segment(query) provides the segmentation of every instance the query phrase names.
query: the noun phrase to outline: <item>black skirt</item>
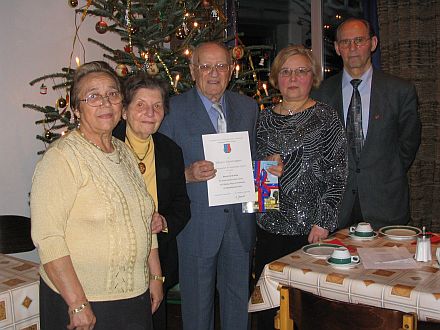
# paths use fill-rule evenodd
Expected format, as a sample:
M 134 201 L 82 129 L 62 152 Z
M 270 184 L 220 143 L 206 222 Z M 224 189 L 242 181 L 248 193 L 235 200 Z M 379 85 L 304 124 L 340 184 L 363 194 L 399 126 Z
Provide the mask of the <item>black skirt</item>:
M 153 330 L 149 289 L 147 292 L 134 298 L 109 301 L 89 302 L 97 319 L 94 330 Z M 42 280 L 40 280 L 40 328 L 43 330 L 55 330 L 66 329 L 70 321 L 68 311 L 68 307 L 61 295 L 55 292 Z

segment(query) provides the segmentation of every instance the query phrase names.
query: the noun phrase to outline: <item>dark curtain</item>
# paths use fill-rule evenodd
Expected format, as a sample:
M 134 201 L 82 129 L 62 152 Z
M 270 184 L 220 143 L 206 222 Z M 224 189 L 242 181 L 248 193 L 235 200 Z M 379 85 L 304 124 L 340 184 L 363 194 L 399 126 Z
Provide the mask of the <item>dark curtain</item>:
M 372 57 L 372 63 L 375 68 L 380 68 L 381 66 L 380 57 L 381 59 L 380 42 L 380 35 L 378 19 L 377 10 L 377 0 L 362 0 L 363 15 L 365 19 L 369 22 L 371 26 L 379 40 L 378 46 Z
M 440 232 L 440 115 L 439 111 L 440 91 L 440 1 L 434 0 L 379 0 L 377 4 L 381 39 L 381 61 L 383 70 L 414 82 L 417 88 L 419 100 L 419 111 L 422 123 L 422 142 L 415 161 L 410 171 L 411 204 L 412 224 L 419 227 L 423 225 L 435 232 Z

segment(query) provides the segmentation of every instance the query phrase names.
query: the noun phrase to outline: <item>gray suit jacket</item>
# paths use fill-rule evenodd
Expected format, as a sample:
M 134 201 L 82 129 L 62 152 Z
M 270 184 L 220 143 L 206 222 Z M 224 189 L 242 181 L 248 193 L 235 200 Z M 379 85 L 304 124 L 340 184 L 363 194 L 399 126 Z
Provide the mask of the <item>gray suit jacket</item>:
M 356 191 L 358 191 L 361 208 L 364 220 L 371 222 L 375 229 L 386 225 L 405 224 L 410 220 L 409 205 L 409 193 L 407 173 L 416 155 L 421 140 L 421 126 L 419 117 L 416 90 L 413 84 L 396 77 L 384 73 L 374 69 L 372 79 L 368 132 L 364 144 L 359 163 L 357 167 L 351 150 L 349 154 L 349 173 L 346 191 L 342 203 L 338 226 L 342 228 L 349 224 Z M 342 93 L 342 72 L 324 81 L 314 95 L 316 99 L 328 104 L 338 111 L 339 117 L 344 124 Z
M 251 214 L 242 214 L 241 209 L 241 204 L 237 204 L 222 206 L 208 207 L 207 182 L 187 183 L 187 190 L 191 203 L 191 220 L 178 237 L 179 247 L 187 251 L 186 252 L 195 256 L 212 257 L 218 250 L 228 223 L 236 227 L 240 240 L 236 246 L 250 252 L 254 244 L 255 236 L 255 217 Z M 160 132 L 170 137 L 181 147 L 184 157 L 185 167 L 196 161 L 205 159 L 203 150 L 202 139 L 202 134 L 212 134 L 217 132 L 213 126 L 195 87 L 180 95 L 171 98 L 170 105 L 170 111 L 165 117 L 160 128 Z M 226 91 L 225 93 L 226 111 L 228 132 L 248 131 L 251 148 L 251 154 L 255 153 L 255 128 L 258 109 L 256 102 L 249 97 Z

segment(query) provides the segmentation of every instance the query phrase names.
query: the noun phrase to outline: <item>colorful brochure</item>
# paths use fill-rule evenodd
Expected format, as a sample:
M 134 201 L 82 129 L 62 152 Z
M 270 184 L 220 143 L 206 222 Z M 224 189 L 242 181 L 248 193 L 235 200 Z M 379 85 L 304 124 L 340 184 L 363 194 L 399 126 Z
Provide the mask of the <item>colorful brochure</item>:
M 273 165 L 277 165 L 277 161 L 253 161 L 253 172 L 254 176 L 255 192 L 257 200 L 256 202 L 248 202 L 242 204 L 242 211 L 245 213 L 268 212 L 267 211 L 279 210 L 279 188 L 278 177 L 269 173 L 267 169 Z

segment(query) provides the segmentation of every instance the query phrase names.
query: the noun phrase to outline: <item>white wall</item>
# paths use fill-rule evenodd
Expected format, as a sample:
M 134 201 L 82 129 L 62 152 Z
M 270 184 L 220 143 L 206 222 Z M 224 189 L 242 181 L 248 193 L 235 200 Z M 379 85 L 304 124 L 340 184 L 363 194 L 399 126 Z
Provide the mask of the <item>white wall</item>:
M 22 107 L 22 103 L 30 103 L 55 106 L 55 102 L 59 97 L 58 93 L 51 90 L 52 81 L 45 81 L 48 88 L 48 95 L 40 95 L 39 88 L 41 84 L 30 86 L 29 81 L 46 74 L 59 72 L 61 68 L 68 66 L 75 29 L 74 23 L 75 15 L 74 10 L 67 4 L 67 0 L 36 1 L 32 0 L 0 0 L 0 113 L 0 214 L 13 214 L 29 216 L 28 194 L 30 190 L 33 171 L 39 157 L 36 152 L 44 148 L 44 144 L 35 138 L 35 134 L 41 134 L 43 130 L 42 126 L 37 126 L 33 123 L 42 117 L 39 113 Z M 112 47 L 122 47 L 118 36 L 108 33 L 100 36 L 95 30 L 95 24 L 100 19 L 88 16 L 79 30 L 79 35 L 86 48 L 86 61 L 97 60 L 105 60 L 99 47 L 87 42 L 88 36 L 97 39 Z M 72 66 L 76 66 L 74 59 L 76 55 L 82 59 L 82 51 L 78 43 L 75 48 Z M 86 0 L 79 0 L 79 6 L 85 5 Z

